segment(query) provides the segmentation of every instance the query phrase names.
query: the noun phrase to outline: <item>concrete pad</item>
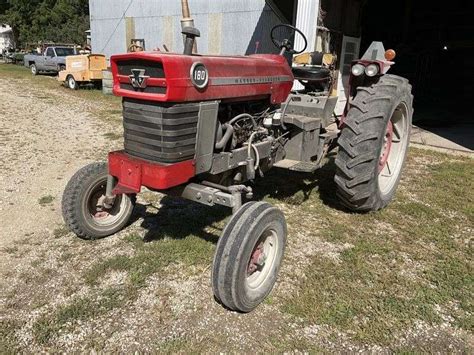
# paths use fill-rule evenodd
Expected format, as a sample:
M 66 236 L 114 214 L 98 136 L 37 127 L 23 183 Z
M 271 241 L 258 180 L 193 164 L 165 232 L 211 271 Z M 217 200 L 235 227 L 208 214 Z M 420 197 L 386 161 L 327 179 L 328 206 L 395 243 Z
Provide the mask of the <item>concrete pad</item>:
M 413 125 L 412 131 L 411 142 L 420 145 L 445 149 L 454 151 L 458 151 L 470 154 L 474 153 L 474 124 L 466 123 L 462 123 L 448 127 L 429 127 L 421 128 Z

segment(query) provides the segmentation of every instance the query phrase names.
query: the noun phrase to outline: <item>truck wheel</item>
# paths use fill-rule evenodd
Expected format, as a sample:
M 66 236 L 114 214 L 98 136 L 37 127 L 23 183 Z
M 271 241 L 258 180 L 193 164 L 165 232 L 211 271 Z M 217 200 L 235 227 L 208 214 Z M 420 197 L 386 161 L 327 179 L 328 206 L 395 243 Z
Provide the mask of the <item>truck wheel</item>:
M 283 213 L 278 209 L 265 202 L 251 202 L 242 206 L 232 218 L 225 228 L 218 242 L 213 264 L 212 277 L 212 284 L 215 297 L 226 307 L 232 310 L 242 312 L 249 312 L 256 308 L 268 295 L 274 287 L 284 252 L 286 242 L 287 228 Z
M 107 163 L 93 163 L 79 170 L 71 179 L 68 183 L 65 189 L 62 200 L 62 212 L 64 220 L 69 229 L 81 238 L 90 240 L 105 237 L 113 234 L 124 228 L 127 224 L 133 211 L 135 203 L 135 195 L 117 195 L 110 209 L 103 206 L 103 200 L 105 196 L 108 171 Z
M 31 64 L 30 67 L 31 72 L 34 76 L 38 75 L 38 71 L 36 66 L 35 64 Z
M 375 211 L 386 207 L 392 200 L 399 184 L 408 149 L 413 113 L 413 97 L 408 80 L 394 75 L 385 75 L 375 84 L 369 87 L 360 87 L 357 94 L 351 104 L 338 141 L 339 151 L 336 160 L 337 169 L 335 179 L 338 188 L 337 193 L 343 204 L 354 211 L 363 212 Z
M 66 80 L 67 80 L 67 84 L 70 89 L 73 90 L 77 90 L 79 87 L 75 79 L 72 75 L 69 75 Z

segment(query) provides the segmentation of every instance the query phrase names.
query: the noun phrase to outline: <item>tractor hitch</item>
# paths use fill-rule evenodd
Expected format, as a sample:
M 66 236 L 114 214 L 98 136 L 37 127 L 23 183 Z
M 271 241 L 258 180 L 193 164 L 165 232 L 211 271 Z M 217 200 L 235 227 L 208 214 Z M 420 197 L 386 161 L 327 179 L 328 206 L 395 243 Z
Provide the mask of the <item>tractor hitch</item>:
M 232 208 L 234 214 L 242 205 L 242 194 L 246 193 L 246 198 L 251 199 L 253 196 L 252 188 L 244 185 L 238 185 L 228 186 L 228 187 L 205 181 L 200 184 L 195 183 L 191 183 L 186 186 L 182 194 L 183 198 L 209 206 L 220 205 Z

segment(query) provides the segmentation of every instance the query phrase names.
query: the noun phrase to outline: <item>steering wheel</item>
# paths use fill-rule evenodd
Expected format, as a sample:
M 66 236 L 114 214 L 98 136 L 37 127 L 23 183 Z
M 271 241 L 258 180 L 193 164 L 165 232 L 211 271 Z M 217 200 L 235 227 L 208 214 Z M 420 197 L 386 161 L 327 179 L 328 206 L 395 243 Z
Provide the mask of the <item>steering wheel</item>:
M 283 50 L 283 47 L 289 54 L 301 54 L 306 50 L 308 43 L 307 39 L 303 32 L 297 28 L 293 26 L 286 24 L 280 24 L 273 27 L 271 31 L 271 39 L 274 45 L 278 48 Z M 291 34 L 290 38 L 297 33 L 301 35 L 304 41 L 304 47 L 301 51 L 297 51 L 293 48 L 293 44 L 289 39 L 285 39 L 282 41 L 277 40 L 275 36 L 275 30 L 280 28 L 287 28 L 290 30 L 289 34 Z

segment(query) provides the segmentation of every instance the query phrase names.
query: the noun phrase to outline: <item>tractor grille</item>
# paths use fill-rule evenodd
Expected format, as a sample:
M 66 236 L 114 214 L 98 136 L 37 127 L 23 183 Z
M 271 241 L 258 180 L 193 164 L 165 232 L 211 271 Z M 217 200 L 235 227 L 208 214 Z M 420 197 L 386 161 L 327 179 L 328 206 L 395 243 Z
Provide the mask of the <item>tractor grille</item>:
M 163 66 L 162 62 L 157 62 L 146 60 L 137 59 L 133 60 L 126 60 L 118 61 L 117 64 L 118 74 L 128 76 L 132 74 L 132 69 L 145 69 L 145 75 L 149 76 L 152 78 L 165 78 Z
M 135 89 L 131 84 L 125 83 L 120 83 L 120 88 L 124 90 L 135 91 L 147 93 L 160 94 L 166 94 L 166 87 L 152 86 L 147 86 L 146 88 L 142 89 Z
M 198 119 L 200 104 L 167 104 L 136 100 L 125 98 L 123 102 L 124 132 L 124 142 L 125 150 L 129 155 L 155 162 L 164 163 L 176 163 L 194 158 L 196 141 Z

